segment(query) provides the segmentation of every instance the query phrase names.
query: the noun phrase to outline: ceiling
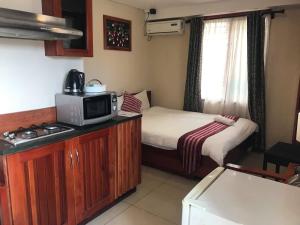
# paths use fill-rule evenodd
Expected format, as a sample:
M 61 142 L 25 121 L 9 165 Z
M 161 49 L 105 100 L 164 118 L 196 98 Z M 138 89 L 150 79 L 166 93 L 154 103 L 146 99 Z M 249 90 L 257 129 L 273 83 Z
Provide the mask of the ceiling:
M 145 9 L 144 10 L 152 8 L 163 8 L 176 6 L 187 5 L 199 4 L 204 3 L 210 2 L 225 1 L 223 0 L 112 0 L 112 1 L 124 4 L 141 9 Z

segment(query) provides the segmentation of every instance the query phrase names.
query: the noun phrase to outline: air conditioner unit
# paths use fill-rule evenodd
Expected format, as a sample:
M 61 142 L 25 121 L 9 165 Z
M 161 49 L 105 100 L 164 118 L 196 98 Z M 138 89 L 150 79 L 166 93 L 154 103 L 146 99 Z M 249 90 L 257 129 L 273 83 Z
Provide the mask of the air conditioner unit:
M 184 24 L 185 24 L 183 20 L 171 20 L 167 21 L 161 21 L 147 22 L 146 25 L 146 33 L 148 36 L 167 35 L 183 34 L 184 30 Z

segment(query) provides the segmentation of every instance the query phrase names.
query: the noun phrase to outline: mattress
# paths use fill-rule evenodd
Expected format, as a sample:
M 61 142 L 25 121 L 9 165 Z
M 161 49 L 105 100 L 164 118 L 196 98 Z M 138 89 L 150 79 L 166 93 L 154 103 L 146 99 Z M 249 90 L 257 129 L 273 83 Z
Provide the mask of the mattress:
M 217 115 L 200 113 L 169 109 L 161 107 L 154 107 L 143 110 L 142 127 L 142 143 L 148 145 L 167 150 L 177 150 L 177 143 L 180 137 L 186 133 L 212 122 Z M 202 147 L 202 155 L 208 156 L 221 166 L 228 152 L 237 146 L 245 140 L 257 130 L 257 124 L 250 120 L 242 118 L 240 118 L 235 124 L 216 134 L 206 139 Z

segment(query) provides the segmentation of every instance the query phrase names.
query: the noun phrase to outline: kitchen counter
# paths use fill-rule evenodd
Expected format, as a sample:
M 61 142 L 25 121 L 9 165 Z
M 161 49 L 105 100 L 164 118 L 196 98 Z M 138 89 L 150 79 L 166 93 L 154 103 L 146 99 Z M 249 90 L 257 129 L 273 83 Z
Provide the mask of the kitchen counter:
M 41 146 L 57 142 L 62 141 L 78 136 L 92 132 L 98 130 L 116 125 L 127 121 L 142 117 L 142 115 L 136 115 L 138 116 L 128 117 L 118 116 L 110 120 L 103 123 L 81 127 L 76 127 L 68 125 L 67 126 L 74 128 L 74 130 L 67 133 L 64 133 L 60 134 L 50 137 L 45 138 L 40 140 L 36 140 L 32 142 L 21 144 L 17 146 L 12 145 L 4 141 L 0 140 L 0 155 L 6 155 L 29 150 L 35 148 L 41 147 Z
M 48 137 L 42 140 L 13 147 L 2 146 L 0 160 L 0 205 L 1 211 L 0 224 L 31 225 L 33 220 L 40 224 L 56 224 L 66 224 L 70 225 L 85 224 L 101 213 L 115 204 L 125 195 L 132 192 L 141 181 L 141 114 L 133 117 L 116 117 L 109 121 L 91 126 L 82 127 L 68 133 L 62 133 L 54 137 Z

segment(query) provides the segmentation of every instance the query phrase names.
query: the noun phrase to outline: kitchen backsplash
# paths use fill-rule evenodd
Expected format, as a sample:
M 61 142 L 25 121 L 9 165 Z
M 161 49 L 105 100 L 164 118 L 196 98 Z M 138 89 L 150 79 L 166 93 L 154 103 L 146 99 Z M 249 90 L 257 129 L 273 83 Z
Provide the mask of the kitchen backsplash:
M 44 46 L 42 41 L 13 40 L 14 39 L 0 39 L 0 47 L 1 51 L 0 56 L 0 114 L 43 108 L 54 106 L 55 94 L 62 91 L 64 79 L 67 73 L 70 69 L 75 68 L 82 71 L 83 69 L 83 63 L 82 59 L 59 58 L 49 57 L 44 56 Z

